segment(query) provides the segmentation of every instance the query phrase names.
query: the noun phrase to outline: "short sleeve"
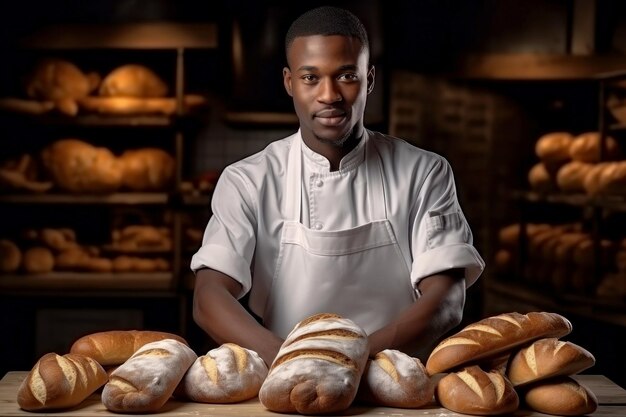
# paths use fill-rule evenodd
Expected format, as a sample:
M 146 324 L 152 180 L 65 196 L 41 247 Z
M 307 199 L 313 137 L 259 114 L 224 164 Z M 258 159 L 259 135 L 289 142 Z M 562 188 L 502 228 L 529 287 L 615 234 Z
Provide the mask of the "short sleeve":
M 211 268 L 226 274 L 241 284 L 243 289 L 239 297 L 244 295 L 251 289 L 251 265 L 256 243 L 256 227 L 255 206 L 257 202 L 249 191 L 249 187 L 245 178 L 233 169 L 226 168 L 220 177 L 213 194 L 211 207 L 213 213 L 204 232 L 202 245 L 192 258 L 190 267 L 194 273 L 198 270 L 204 268 Z
M 411 275 L 411 279 L 414 285 L 418 284 L 420 280 L 428 276 L 454 268 L 463 268 L 465 272 L 466 286 L 468 287 L 476 281 L 484 269 L 484 262 L 473 245 L 473 236 L 469 225 L 465 218 L 457 199 L 456 189 L 452 169 L 446 160 L 439 157 L 427 174 L 419 190 L 414 212 L 415 218 L 412 233 L 412 247 L 413 259 Z

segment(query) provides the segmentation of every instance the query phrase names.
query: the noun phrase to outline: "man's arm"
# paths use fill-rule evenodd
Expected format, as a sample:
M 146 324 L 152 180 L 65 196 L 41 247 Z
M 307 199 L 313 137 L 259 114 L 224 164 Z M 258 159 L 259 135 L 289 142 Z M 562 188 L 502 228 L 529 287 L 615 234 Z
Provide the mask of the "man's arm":
M 462 269 L 454 269 L 422 279 L 418 285 L 421 296 L 410 306 L 402 312 L 389 324 L 370 335 L 370 355 L 372 356 L 385 349 L 396 349 L 411 353 L 418 351 L 423 354 L 444 334 L 456 326 L 461 322 L 465 300 L 465 282 Z
M 230 342 L 255 351 L 261 356 L 269 367 L 272 363 L 282 343 L 281 339 L 276 336 L 270 331 L 259 324 L 245 309 L 236 298 L 241 290 L 241 285 L 229 276 L 218 271 L 206 268 L 197 271 L 194 291 L 193 306 L 193 317 L 195 322 L 218 344 Z

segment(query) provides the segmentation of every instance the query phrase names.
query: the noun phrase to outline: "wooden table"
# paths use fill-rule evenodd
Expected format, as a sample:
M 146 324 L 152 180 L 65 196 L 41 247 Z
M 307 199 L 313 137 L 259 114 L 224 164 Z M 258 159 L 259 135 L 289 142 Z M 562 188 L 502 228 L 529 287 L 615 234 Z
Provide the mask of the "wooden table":
M 7 373 L 0 381 L 0 416 L 4 417 L 15 416 L 54 416 L 58 417 L 73 416 L 93 417 L 112 416 L 120 415 L 109 412 L 103 405 L 98 394 L 94 394 L 80 405 L 68 411 L 45 413 L 32 413 L 21 410 L 16 403 L 17 390 L 22 381 L 26 377 L 27 372 L 17 371 Z M 203 404 L 188 402 L 169 401 L 158 415 L 164 417 L 217 416 L 221 417 L 266 416 L 279 417 L 284 415 L 268 411 L 255 399 L 241 403 L 228 405 Z M 626 391 L 605 377 L 597 375 L 579 375 L 574 377 L 594 392 L 598 398 L 599 406 L 596 412 L 591 415 L 597 417 L 626 417 Z M 413 416 L 448 417 L 461 415 L 433 404 L 427 407 L 416 409 L 401 409 L 395 408 L 354 406 L 342 413 L 343 416 L 388 416 L 392 417 Z M 531 412 L 524 410 L 518 410 L 513 416 L 526 417 L 548 416 L 546 414 Z

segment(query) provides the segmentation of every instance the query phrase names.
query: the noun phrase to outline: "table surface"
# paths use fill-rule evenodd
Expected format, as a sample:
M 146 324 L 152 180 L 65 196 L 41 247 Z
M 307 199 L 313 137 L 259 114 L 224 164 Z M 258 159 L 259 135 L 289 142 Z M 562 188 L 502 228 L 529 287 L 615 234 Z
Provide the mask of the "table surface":
M 45 413 L 41 412 L 33 413 L 21 410 L 16 401 L 18 387 L 29 372 L 23 371 L 13 371 L 6 374 L 0 381 L 0 416 L 54 416 L 58 417 L 71 416 L 96 417 L 121 415 L 108 412 L 101 402 L 99 394 L 94 394 L 77 407 L 67 411 Z M 271 416 L 275 417 L 286 415 L 271 412 L 267 410 L 259 403 L 258 398 L 241 403 L 224 405 L 183 402 L 170 400 L 157 415 L 165 417 L 214 416 L 226 417 L 231 416 Z M 592 416 L 597 417 L 626 417 L 626 391 L 606 377 L 598 375 L 578 375 L 574 377 L 596 394 L 600 406 Z M 434 404 L 418 409 L 404 409 L 396 408 L 353 406 L 339 415 L 345 416 L 391 416 L 395 417 L 410 416 L 450 417 L 462 415 L 440 407 Z M 512 415 L 522 417 L 539 417 L 548 415 L 520 409 Z

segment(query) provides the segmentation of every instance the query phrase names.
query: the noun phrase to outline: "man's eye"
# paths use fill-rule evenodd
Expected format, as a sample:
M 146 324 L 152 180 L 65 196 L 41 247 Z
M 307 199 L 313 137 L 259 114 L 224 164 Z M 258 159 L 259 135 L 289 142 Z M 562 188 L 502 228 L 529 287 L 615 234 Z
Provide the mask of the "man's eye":
M 317 79 L 318 78 L 313 75 L 307 74 L 309 75 L 304 75 L 300 78 L 307 83 L 312 83 L 316 81 Z
M 346 81 L 354 81 L 358 80 L 358 78 L 357 74 L 353 73 L 348 73 L 340 75 L 339 80 Z

